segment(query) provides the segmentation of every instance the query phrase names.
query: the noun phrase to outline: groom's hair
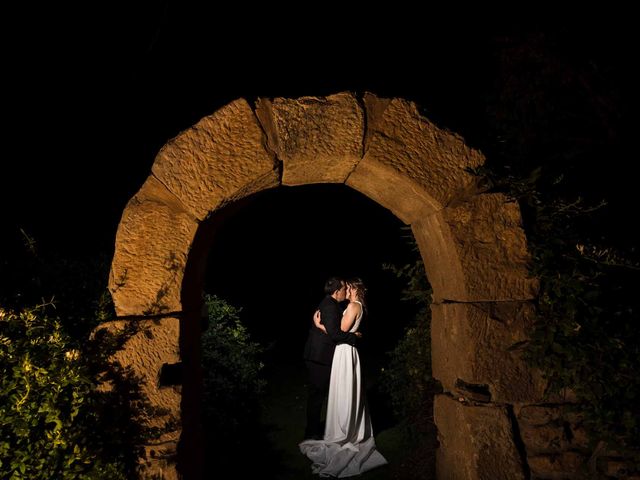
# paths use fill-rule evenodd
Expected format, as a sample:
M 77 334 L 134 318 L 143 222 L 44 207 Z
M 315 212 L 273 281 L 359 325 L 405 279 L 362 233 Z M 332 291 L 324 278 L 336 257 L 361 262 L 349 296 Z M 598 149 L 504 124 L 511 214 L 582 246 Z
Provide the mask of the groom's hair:
M 330 295 L 341 288 L 343 286 L 344 282 L 345 281 L 341 278 L 337 277 L 332 277 L 327 280 L 325 284 L 324 289 L 326 295 Z

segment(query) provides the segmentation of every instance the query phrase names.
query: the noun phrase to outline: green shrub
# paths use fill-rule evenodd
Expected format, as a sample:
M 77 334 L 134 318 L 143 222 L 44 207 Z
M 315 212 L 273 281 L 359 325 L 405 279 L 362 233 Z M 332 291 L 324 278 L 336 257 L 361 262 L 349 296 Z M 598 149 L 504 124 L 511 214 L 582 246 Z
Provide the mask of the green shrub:
M 54 299 L 55 311 L 64 331 L 73 339 L 81 344 L 85 342 L 90 333 L 100 322 L 114 317 L 107 288 L 107 283 L 111 257 L 103 252 L 94 252 L 72 256 L 50 251 L 43 247 L 41 252 L 39 243 L 22 230 L 26 245 L 14 244 L 12 249 L 0 252 L 0 269 L 3 273 L 0 277 L 0 304 L 6 309 L 20 310 L 25 307 L 42 303 L 42 299 Z
M 207 440 L 208 448 L 215 451 L 217 460 L 232 462 L 239 453 L 239 446 L 244 442 L 251 444 L 253 437 L 252 431 L 258 425 L 259 401 L 266 382 L 259 377 L 263 366 L 259 358 L 263 351 L 259 344 L 251 341 L 249 334 L 240 319 L 240 310 L 214 295 L 206 295 L 205 299 L 208 315 L 208 327 L 202 336 L 202 362 L 204 373 L 203 414 L 206 434 L 211 434 Z M 216 464 L 213 469 L 222 467 Z
M 540 289 L 536 304 L 537 321 L 525 350 L 525 357 L 531 366 L 539 369 L 548 382 L 548 393 L 559 393 L 570 388 L 576 395 L 578 401 L 573 409 L 580 414 L 593 442 L 605 441 L 610 448 L 623 451 L 640 451 L 640 378 L 636 373 L 640 368 L 640 331 L 636 327 L 640 305 L 635 291 L 640 280 L 640 270 L 632 252 L 624 252 L 607 244 L 607 240 L 591 227 L 607 204 L 589 205 L 580 197 L 567 192 L 566 178 L 550 169 L 538 168 L 528 174 L 489 165 L 475 172 L 483 175 L 490 190 L 503 192 L 519 204 L 526 221 L 524 225 L 531 254 L 530 274 L 540 280 Z
M 125 478 L 123 464 L 104 455 L 96 444 L 93 429 L 96 425 L 91 423 L 94 381 L 81 353 L 61 328 L 60 322 L 43 314 L 42 309 L 26 309 L 18 312 L 0 309 L 0 477 L 10 479 L 53 479 Z
M 593 441 L 604 440 L 614 449 L 638 449 L 640 445 L 640 331 L 637 327 L 640 305 L 636 289 L 640 281 L 637 253 L 625 218 L 619 212 L 627 202 L 619 202 L 631 177 L 625 173 L 633 140 L 621 123 L 626 107 L 619 80 L 604 73 L 612 71 L 611 56 L 604 54 L 606 49 L 582 49 L 586 44 L 567 32 L 550 34 L 525 32 L 504 35 L 495 59 L 500 75 L 487 102 L 488 141 L 484 148 L 488 163 L 477 172 L 483 174 L 488 192 L 502 192 L 519 204 L 531 256 L 530 273 L 541 281 L 537 304 L 537 322 L 526 349 L 526 356 L 531 365 L 540 369 L 549 382 L 549 391 L 574 390 L 578 401 L 576 407 L 591 435 Z M 566 55 L 566 48 L 572 48 L 577 55 Z
M 401 339 L 393 350 L 387 353 L 389 360 L 388 366 L 382 370 L 380 385 L 389 396 L 395 414 L 398 418 L 407 420 L 411 423 L 421 418 L 430 409 L 425 407 L 431 403 L 434 384 L 431 372 L 431 337 L 430 333 L 431 315 L 430 307 L 432 291 L 428 282 L 422 260 L 418 257 L 415 261 L 400 267 L 392 265 L 384 265 L 385 269 L 391 272 L 406 285 L 402 292 L 402 300 L 415 307 L 415 315 L 408 324 Z M 410 237 L 414 244 L 414 249 L 417 253 L 415 241 Z
M 590 217 L 589 209 L 567 208 L 566 202 L 550 201 L 537 207 L 535 226 L 530 226 L 530 247 L 532 254 L 531 273 L 540 279 L 540 291 L 537 303 L 538 320 L 525 354 L 530 364 L 541 370 L 548 381 L 548 391 L 556 393 L 568 388 L 575 392 L 578 402 L 575 408 L 583 418 L 583 424 L 591 434 L 593 441 L 604 440 L 610 448 L 640 450 L 640 377 L 636 374 L 640 368 L 640 333 L 637 328 L 638 313 L 640 306 L 633 290 L 640 280 L 637 269 L 629 257 L 607 248 L 597 247 L 586 238 L 580 236 L 576 226 L 582 217 Z
M 27 237 L 29 241 L 26 249 L 2 260 L 3 274 L 0 278 L 0 437 L 0 478 L 60 479 L 91 478 L 131 478 L 135 477 L 142 445 L 158 434 L 158 430 L 145 427 L 145 420 L 159 412 L 150 406 L 140 387 L 141 383 L 131 370 L 112 361 L 113 355 L 138 328 L 134 324 L 117 334 L 95 329 L 98 324 L 116 317 L 107 287 L 108 263 L 104 254 L 71 259 L 52 254 L 40 255 L 34 239 Z M 50 302 L 34 308 L 24 308 L 43 298 L 52 298 Z M 98 388 L 98 381 L 111 385 L 109 389 Z

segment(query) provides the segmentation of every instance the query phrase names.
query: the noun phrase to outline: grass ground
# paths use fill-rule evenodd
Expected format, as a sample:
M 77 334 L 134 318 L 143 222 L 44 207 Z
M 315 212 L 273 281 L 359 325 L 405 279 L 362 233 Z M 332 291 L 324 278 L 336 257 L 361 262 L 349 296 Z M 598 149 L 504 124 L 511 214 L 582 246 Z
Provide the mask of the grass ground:
M 264 452 L 269 458 L 264 466 L 261 477 L 282 480 L 294 480 L 317 479 L 311 472 L 311 462 L 298 450 L 298 443 L 302 440 L 305 423 L 306 393 L 306 371 L 301 360 L 300 362 L 278 362 L 269 366 L 267 373 L 268 383 L 261 420 L 265 435 Z M 377 447 L 390 464 L 367 472 L 358 478 L 365 480 L 399 479 L 426 479 L 433 478 L 435 441 L 418 447 L 409 437 L 406 430 L 394 422 L 374 395 L 369 395 L 369 401 Z M 366 378 L 375 378 L 374 374 Z

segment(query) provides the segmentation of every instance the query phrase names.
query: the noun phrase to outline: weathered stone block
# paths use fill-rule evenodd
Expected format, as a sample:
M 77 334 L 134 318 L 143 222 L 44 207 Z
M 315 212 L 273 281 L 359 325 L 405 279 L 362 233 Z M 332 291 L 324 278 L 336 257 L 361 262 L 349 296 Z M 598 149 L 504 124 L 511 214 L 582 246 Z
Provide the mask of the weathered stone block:
M 118 228 L 115 250 L 109 278 L 109 287 L 118 316 L 145 315 L 181 311 L 180 291 L 188 254 L 198 226 L 197 220 L 185 210 L 181 202 L 158 181 L 154 176 L 150 176 L 140 190 L 127 204 Z
M 366 154 L 346 183 L 389 209 L 406 223 L 412 223 L 422 216 L 431 214 L 441 209 L 468 190 L 470 185 L 475 184 L 476 178 L 467 172 L 465 168 L 479 166 L 485 162 L 481 153 L 468 147 L 460 136 L 437 127 L 420 114 L 414 103 L 399 99 L 380 99 L 368 93 L 364 99 L 367 115 Z M 389 188 L 381 188 L 380 182 L 387 178 L 390 182 Z
M 468 384 L 486 386 L 491 396 L 491 401 L 509 403 L 537 401 L 543 397 L 545 384 L 537 373 L 531 370 L 522 358 L 518 345 L 527 340 L 532 327 L 533 319 L 533 307 L 530 303 L 514 302 L 502 302 L 494 304 L 432 304 L 432 367 L 434 377 L 440 380 L 446 391 L 457 392 L 456 382 L 459 379 Z
M 146 479 L 163 480 L 177 480 L 180 478 L 177 471 L 177 446 L 176 442 L 168 442 L 157 445 L 150 445 L 144 446 L 144 456 L 139 459 L 140 465 L 140 478 Z
M 555 455 L 528 456 L 528 461 L 532 475 L 538 477 L 551 480 L 580 480 L 590 478 L 586 464 L 587 457 L 575 452 L 565 452 Z
M 296 99 L 277 98 L 270 102 L 262 98 L 257 108 L 257 114 L 267 132 L 269 143 L 283 162 L 283 171 L 282 184 L 287 185 L 295 185 L 317 183 L 343 183 L 363 155 L 364 122 L 364 113 L 355 96 L 349 93 L 340 93 L 326 97 L 303 97 Z
M 193 216 L 201 220 L 214 210 L 228 203 L 265 189 L 277 186 L 280 182 L 275 160 L 272 153 L 265 147 L 266 139 L 257 119 L 246 100 L 239 99 L 221 108 L 213 114 L 202 119 L 192 127 L 184 131 L 165 145 L 157 155 L 152 170 L 153 174 L 172 192 L 179 198 Z
M 537 293 L 538 281 L 529 277 L 527 264 L 529 259 L 525 234 L 521 227 L 521 219 L 518 205 L 501 194 L 481 194 L 455 207 L 449 207 L 432 215 L 425 216 L 412 224 L 413 233 L 423 253 L 428 277 L 434 289 L 434 302 L 447 300 L 464 302 L 526 300 L 534 298 Z
M 451 480 L 517 480 L 525 478 L 521 459 L 515 446 L 511 424 L 506 408 L 491 406 L 468 406 L 445 395 L 436 395 L 434 405 L 434 416 L 438 431 L 438 439 L 440 443 L 436 458 L 437 478 Z
M 568 448 L 568 444 L 564 428 L 560 425 L 528 426 L 523 423 L 520 427 L 521 436 L 524 443 L 529 454 L 536 453 L 558 453 Z
M 517 414 L 518 421 L 521 423 L 525 423 L 532 426 L 542 426 L 558 420 L 562 417 L 562 410 L 560 406 L 553 406 L 553 407 L 541 405 L 527 405 L 520 408 Z
M 138 378 L 141 391 L 150 406 L 156 409 L 155 416 L 148 419 L 148 426 L 161 428 L 164 432 L 156 439 L 156 443 L 177 442 L 180 434 L 180 418 L 181 386 L 159 387 L 159 376 L 162 365 L 176 363 L 180 360 L 179 349 L 179 319 L 171 317 L 154 320 L 143 320 L 129 321 L 119 320 L 102 323 L 97 330 L 104 329 L 109 332 L 114 333 L 121 332 L 132 325 L 136 328 L 135 333 L 127 340 L 122 349 L 115 353 L 113 360 L 119 362 L 122 366 L 130 367 L 134 375 Z
M 588 434 L 582 425 L 582 419 L 580 415 L 570 411 L 568 406 L 559 405 L 555 406 L 541 405 L 526 405 L 516 409 L 516 415 L 520 428 L 522 438 L 528 453 L 532 455 L 544 453 L 556 453 L 566 450 L 577 450 L 586 451 L 590 450 Z

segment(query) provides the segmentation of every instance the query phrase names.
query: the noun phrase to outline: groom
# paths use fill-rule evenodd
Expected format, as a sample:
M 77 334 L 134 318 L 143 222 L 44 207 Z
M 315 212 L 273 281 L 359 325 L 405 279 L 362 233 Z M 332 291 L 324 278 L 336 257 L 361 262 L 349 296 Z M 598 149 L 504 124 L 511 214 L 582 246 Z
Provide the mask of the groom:
M 327 330 L 327 335 L 312 323 L 304 349 L 304 358 L 309 374 L 309 387 L 307 405 L 307 421 L 305 433 L 305 439 L 322 439 L 324 434 L 321 416 L 322 405 L 328 394 L 333 355 L 336 345 L 342 343 L 354 344 L 360 335 L 348 332 L 343 332 L 340 328 L 342 313 L 339 303 L 346 299 L 346 284 L 341 278 L 333 277 L 326 281 L 324 289 L 325 295 L 318 308 L 321 314 L 321 322 Z

